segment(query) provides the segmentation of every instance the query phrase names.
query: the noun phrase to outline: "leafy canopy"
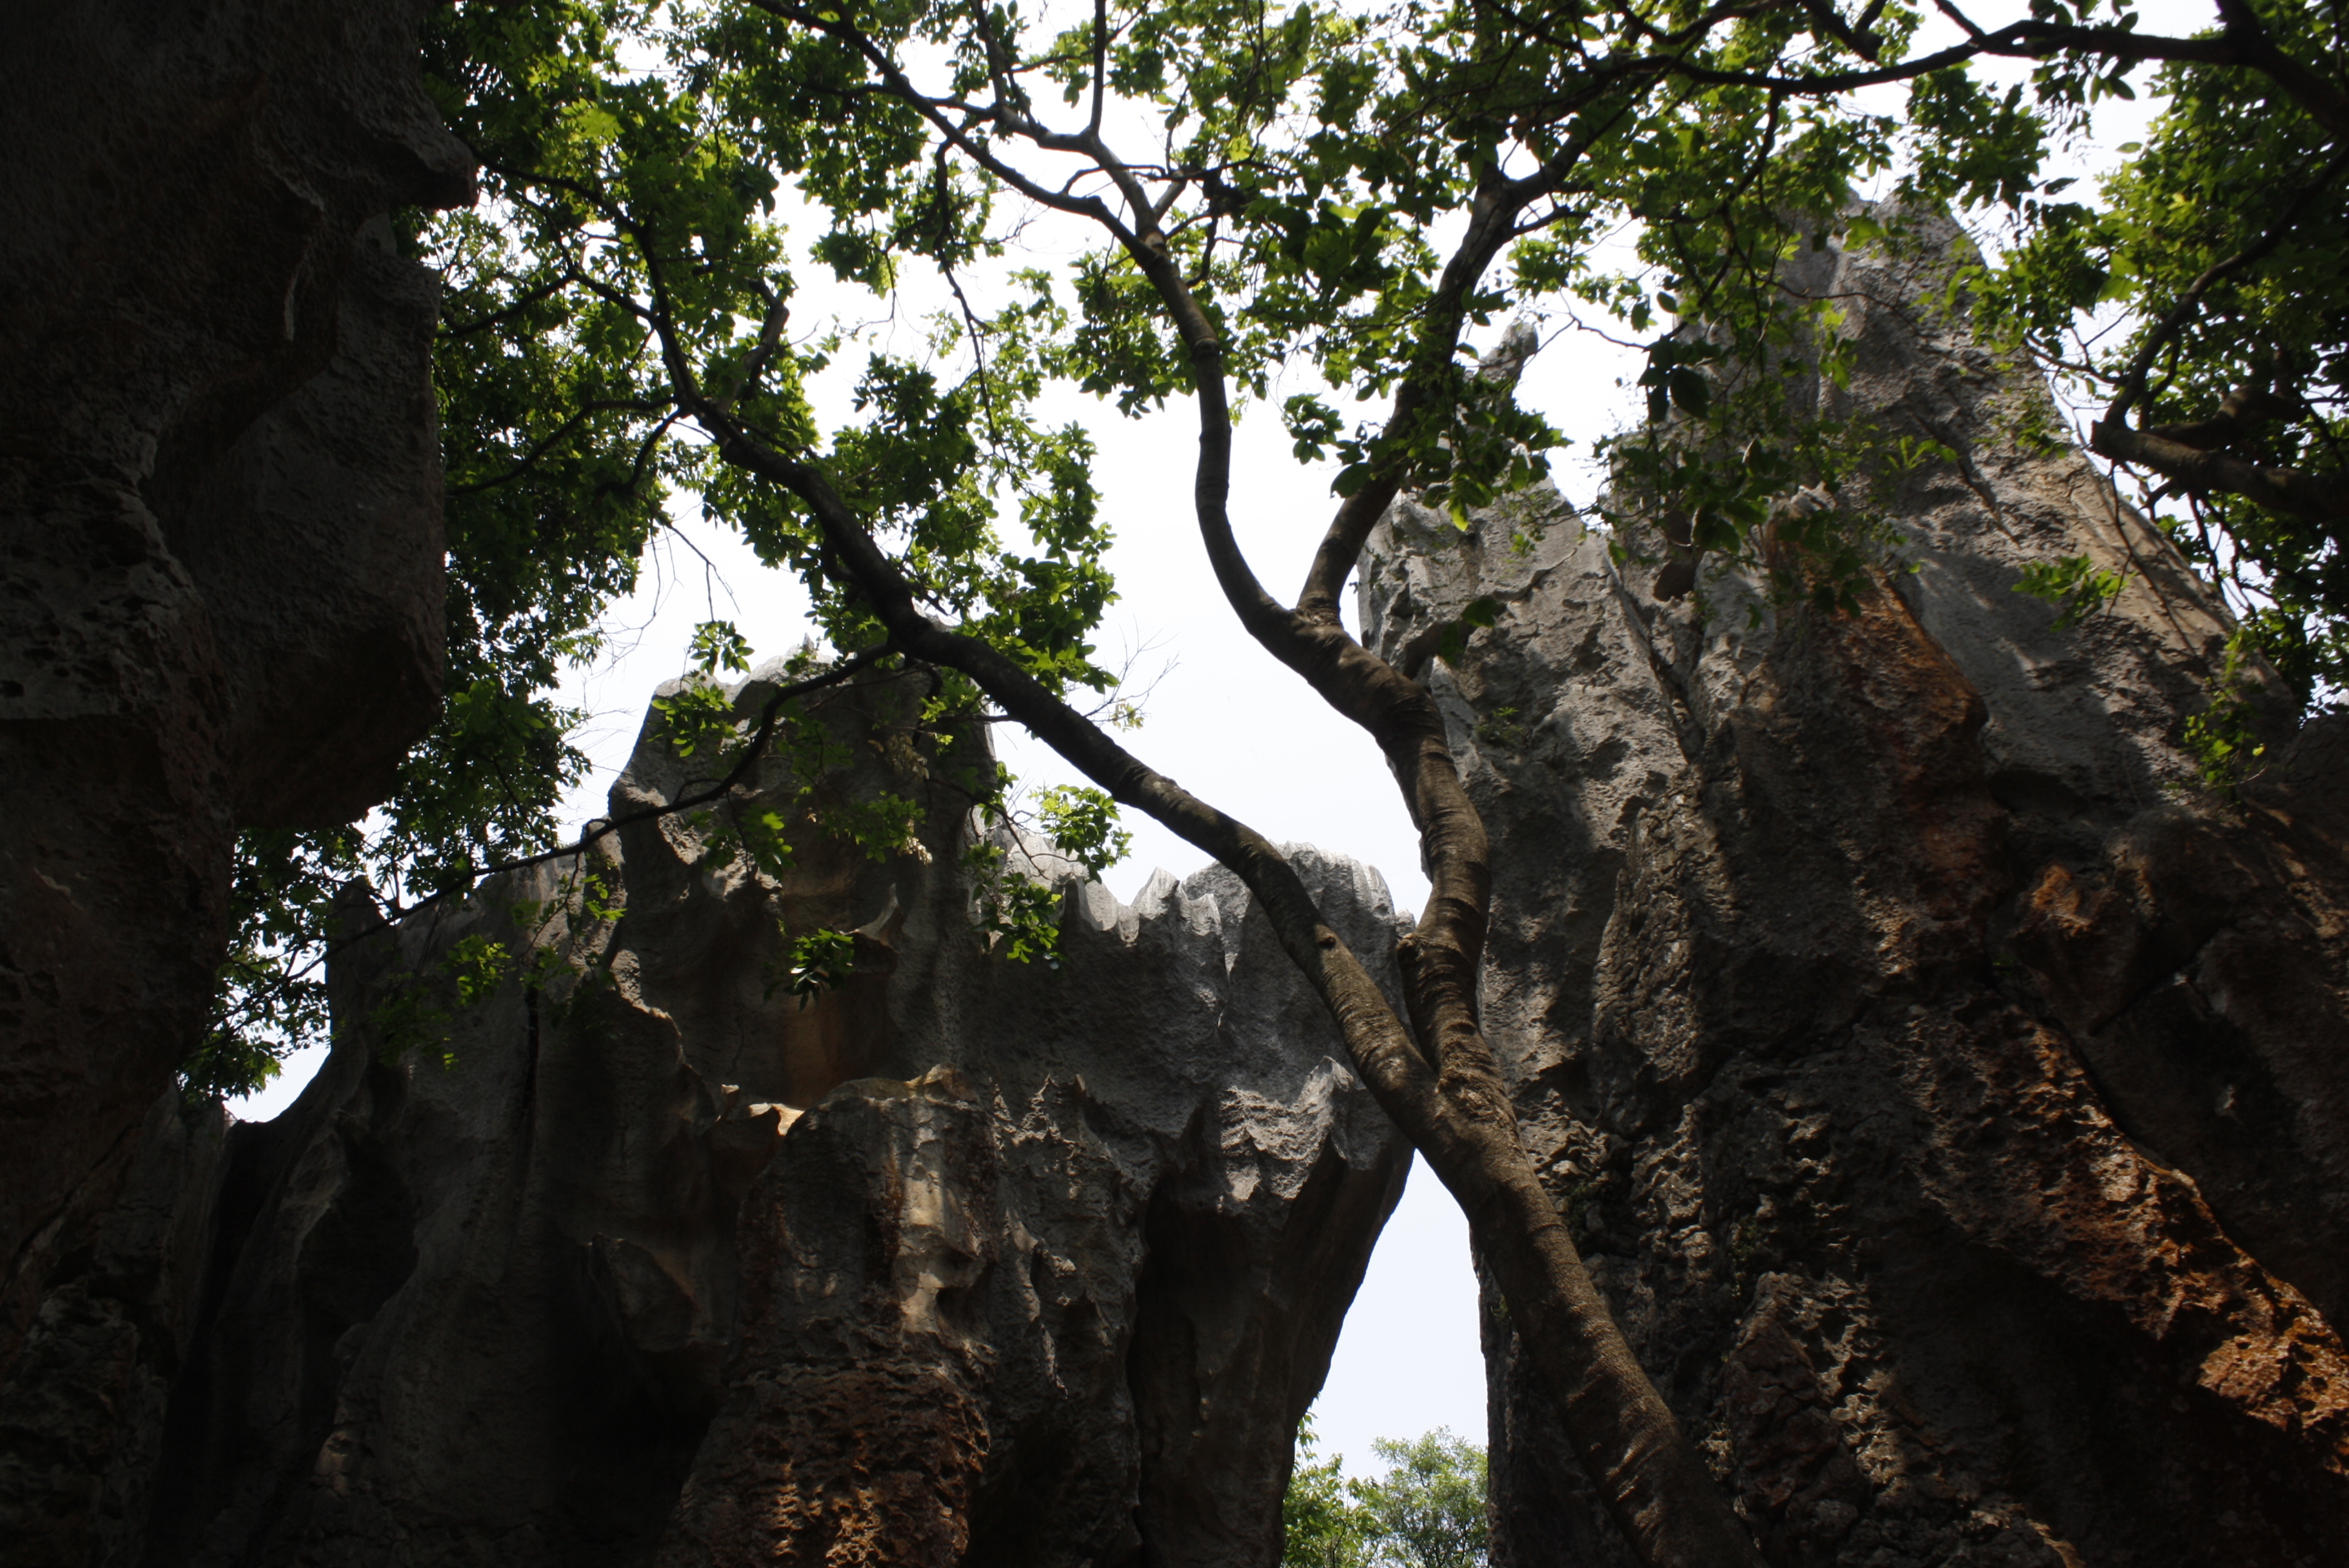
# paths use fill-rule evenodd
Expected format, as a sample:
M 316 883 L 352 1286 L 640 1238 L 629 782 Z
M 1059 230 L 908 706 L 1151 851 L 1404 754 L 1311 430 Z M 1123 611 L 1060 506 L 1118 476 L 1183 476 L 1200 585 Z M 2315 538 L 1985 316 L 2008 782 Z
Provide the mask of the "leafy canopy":
M 359 877 L 395 903 L 461 895 L 490 867 L 555 849 L 554 805 L 585 771 L 556 691 L 677 508 L 696 504 L 804 587 L 822 644 L 799 671 L 905 661 L 813 505 L 846 508 L 928 615 L 1001 653 L 1054 694 L 1110 705 L 1116 684 L 1092 640 L 1113 593 L 1088 430 L 1040 412 L 1053 388 L 1079 387 L 1126 416 L 1193 397 L 1282 418 L 1300 460 L 1333 459 L 1340 533 L 1407 490 L 1455 515 L 1538 481 L 1565 438 L 1467 347 L 1513 319 L 1555 337 L 1586 320 L 1636 334 L 1648 360 L 1619 430 L 1596 439 L 1618 477 L 1608 511 L 1628 550 L 1651 523 L 1682 552 L 1755 559 L 1771 527 L 1797 548 L 1770 557 L 1785 590 L 1836 603 L 1895 540 L 1867 505 L 1870 476 L 1946 456 L 1822 418 L 1785 397 L 1776 371 L 1799 360 L 1841 377 L 1831 302 L 1790 298 L 1777 269 L 1806 246 L 1902 241 L 1896 223 L 1854 214 L 1859 190 L 2007 227 L 2006 259 L 1970 277 L 1979 319 L 2114 397 L 2097 445 L 2132 462 L 2179 543 L 2249 611 L 2242 644 L 2323 701 L 2343 668 L 2340 516 L 2290 499 L 2338 492 L 2345 325 L 2339 15 L 2296 0 L 2226 0 L 2214 32 L 2181 41 L 2145 30 L 2128 0 L 2028 0 L 2021 15 L 1979 19 L 1906 3 L 1403 0 L 1365 5 L 1198 0 L 1050 9 L 974 1 L 523 0 L 434 12 L 426 68 L 443 115 L 481 157 L 484 197 L 471 211 L 408 216 L 407 242 L 446 279 L 435 361 L 448 481 L 450 700 L 380 812 L 350 829 L 245 835 L 218 1025 L 187 1071 L 196 1087 L 233 1093 L 326 1024 L 318 972 L 337 884 Z M 797 709 L 737 714 L 717 686 L 769 629 L 712 623 L 688 651 L 702 677 L 664 712 L 668 734 L 729 809 L 730 769 L 792 735 Z M 2046 157 L 2101 97 L 2166 91 L 2171 107 L 2092 207 L 2041 174 Z M 980 854 L 981 927 L 1027 957 L 1049 954 L 1052 899 Z M 1119 843 L 1107 799 L 1047 799 L 1042 825 L 1092 867 Z M 942 668 L 925 721 L 938 729 L 988 707 L 968 677 Z M 874 352 L 856 328 L 902 311 L 926 323 L 916 352 Z M 725 826 L 717 849 L 774 860 L 757 823 Z M 1011 810 L 1000 770 L 971 772 L 982 816 Z M 854 380 L 846 420 L 819 418 L 825 377 Z M 2033 61 L 2029 82 L 1997 86 L 1980 68 L 1993 56 Z M 2080 325 L 2098 307 L 2135 324 L 2084 345 Z M 2055 573 L 2033 585 L 2059 598 L 2110 589 Z M 1790 517 L 1780 502 L 1805 488 L 1843 503 Z M 2245 465 L 2307 479 L 2316 491 L 2242 480 Z
M 2172 438 L 2167 451 L 2131 442 L 2109 411 L 2096 449 L 2134 462 L 2137 496 L 2202 573 L 2220 584 L 2241 617 L 2236 653 L 2263 657 L 2305 706 L 2329 701 L 2349 685 L 2349 563 L 2342 546 L 2349 521 L 2349 201 L 2344 201 L 2344 139 L 2268 75 L 2171 64 L 2151 84 L 2168 101 L 2142 145 L 2101 182 L 2101 202 L 2050 201 L 2034 208 L 2006 263 L 1983 279 L 1984 317 L 2090 398 L 2108 404 L 2125 396 L 2137 428 Z M 2261 5 L 2258 15 L 2283 47 L 2341 70 L 2344 16 L 2339 7 Z M 2228 459 L 2305 480 L 2300 491 L 2238 488 L 2208 459 Z M 2121 327 L 2097 332 L 2088 312 L 2130 310 Z

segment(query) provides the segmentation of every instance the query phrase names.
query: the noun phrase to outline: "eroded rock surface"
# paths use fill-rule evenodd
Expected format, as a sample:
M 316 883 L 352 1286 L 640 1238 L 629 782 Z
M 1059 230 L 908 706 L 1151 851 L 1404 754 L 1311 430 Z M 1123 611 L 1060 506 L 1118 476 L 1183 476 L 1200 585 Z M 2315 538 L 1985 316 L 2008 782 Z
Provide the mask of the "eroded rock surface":
M 916 808 L 913 835 L 880 862 L 812 828 L 777 759 L 761 785 L 794 836 L 788 875 L 702 863 L 711 822 L 677 814 L 625 826 L 616 851 L 380 931 L 336 962 L 336 1049 L 316 1081 L 278 1122 L 232 1130 L 207 1303 L 162 1443 L 147 1560 L 187 1564 L 711 1563 L 1273 1564 L 1289 1442 L 1407 1167 L 1408 1151 L 1347 1068 L 1336 1032 L 1228 873 L 1154 879 L 1133 906 L 1071 882 L 1059 967 L 1015 964 L 984 947 L 960 867 L 968 806 L 904 719 L 926 687 L 906 676 L 825 696 L 831 764 L 815 802 L 905 800 Z M 1391 949 L 1397 919 L 1376 873 L 1304 851 L 1308 879 L 1366 956 Z M 854 929 L 854 974 L 812 997 L 792 988 L 794 935 Z M 613 793 L 614 816 L 677 798 L 691 780 L 654 734 Z M 445 960 L 501 943 L 516 965 L 492 995 L 460 1006 Z M 771 687 L 754 680 L 737 697 L 750 713 Z
M 430 722 L 441 652 L 440 477 L 427 358 L 436 302 L 431 278 L 394 253 L 379 216 L 396 207 L 469 200 L 472 162 L 423 96 L 413 4 L 259 0 L 175 7 L 65 0 L 14 8 L 0 34 L 0 138 L 11 150 L 0 193 L 0 1381 L 49 1292 L 73 1290 L 140 1154 L 141 1119 L 200 1037 L 226 931 L 230 844 L 238 827 L 343 821 L 384 794 L 397 757 Z M 0 1449 L 23 1436 L 0 1420 Z
M 1495 845 L 1495 923 L 1483 1003 L 1537 1158 L 1635 1346 L 1778 1563 L 2327 1563 L 2349 1537 L 2349 1280 L 2343 821 L 2339 720 L 2311 725 L 2235 808 L 2202 791 L 2179 732 L 2219 666 L 2227 622 L 2175 555 L 2078 453 L 2019 438 L 2053 424 L 2044 390 L 1933 311 L 1947 228 L 1920 258 L 1815 254 L 1795 281 L 1845 295 L 1859 361 L 1848 391 L 1812 391 L 1960 453 L 1880 494 L 1920 571 L 1884 579 L 1849 617 L 1772 608 L 1738 575 L 1709 565 L 1695 597 L 1658 603 L 1652 565 L 1620 563 L 1550 495 L 1486 517 L 1467 538 L 1405 504 L 1382 527 L 1362 591 L 1372 641 L 1433 685 Z M 1518 1568 L 1624 1562 L 1488 1292 L 1497 1563 Z M 2013 587 L 2024 563 L 2084 554 L 2130 574 L 2116 603 L 2074 631 Z M 1428 658 L 1443 624 L 1488 593 L 1503 611 L 1452 665 Z

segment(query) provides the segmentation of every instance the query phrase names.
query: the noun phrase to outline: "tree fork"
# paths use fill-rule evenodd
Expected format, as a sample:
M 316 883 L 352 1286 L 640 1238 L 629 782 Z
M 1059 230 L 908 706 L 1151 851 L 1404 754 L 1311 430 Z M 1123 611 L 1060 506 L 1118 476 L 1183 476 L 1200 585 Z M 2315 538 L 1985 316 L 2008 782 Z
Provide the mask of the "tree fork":
M 1364 1075 L 1468 1215 L 1480 1253 L 1499 1279 L 1505 1299 L 1522 1303 L 1526 1341 L 1588 1473 L 1636 1554 L 1647 1564 L 1760 1563 L 1751 1539 L 1629 1346 L 1526 1151 L 1508 1091 L 1476 1019 L 1475 993 L 1487 925 L 1491 880 L 1488 835 L 1463 784 L 1433 696 L 1348 634 L 1338 618 L 1335 594 L 1355 566 L 1372 524 L 1400 490 L 1391 463 L 1340 508 L 1318 551 L 1299 607 L 1284 607 L 1262 588 L 1238 548 L 1227 511 L 1231 432 L 1220 340 L 1166 255 L 1153 213 L 1122 168 L 1112 170 L 1136 226 L 1113 228 L 1164 303 L 1192 356 L 1200 428 L 1195 500 L 1204 542 L 1228 603 L 1255 638 L 1381 746 L 1420 833 L 1432 885 L 1426 910 L 1399 952 L 1412 1026 L 1435 1078 L 1388 1085 Z M 1469 291 L 1499 250 L 1522 206 L 1563 181 L 1580 153 L 1573 148 L 1531 177 L 1487 182 L 1467 235 L 1448 263 L 1411 373 L 1398 388 L 1386 429 L 1420 414 L 1434 375 L 1449 366 Z M 1433 1134 L 1457 1126 L 1466 1146 L 1439 1144 Z
M 1475 970 L 1455 928 L 1464 915 L 1481 931 L 1482 900 L 1466 898 L 1454 914 L 1422 918 L 1430 935 L 1407 942 L 1406 983 L 1441 1045 L 1431 1061 L 1341 937 L 1325 921 L 1292 866 L 1259 834 L 1149 768 L 990 644 L 953 632 L 925 615 L 902 575 L 819 472 L 758 442 L 698 392 L 688 397 L 726 459 L 781 485 L 810 507 L 845 577 L 860 591 L 902 651 L 958 670 L 1114 799 L 1143 811 L 1236 872 L 1265 910 L 1279 941 L 1338 1022 L 1357 1071 L 1462 1207 L 1573 1435 L 1578 1456 L 1640 1561 L 1652 1568 L 1724 1568 L 1762 1563 L 1748 1534 L 1620 1334 L 1524 1149 L 1509 1101 L 1464 1001 L 1460 976 Z
M 1481 1255 L 1498 1278 L 1505 1301 L 1522 1304 L 1525 1341 L 1564 1418 L 1581 1463 L 1636 1554 L 1647 1564 L 1760 1564 L 1753 1542 L 1620 1333 L 1526 1153 L 1506 1085 L 1475 1017 L 1475 994 L 1486 930 L 1491 882 L 1488 835 L 1462 783 L 1432 696 L 1348 635 L 1335 615 L 1334 591 L 1351 572 L 1370 531 L 1352 503 L 1340 507 L 1311 568 L 1306 599 L 1328 601 L 1326 614 L 1280 608 L 1257 581 L 1236 545 L 1226 510 L 1230 439 L 1219 345 L 1188 299 L 1188 309 L 1167 303 L 1190 343 L 1198 388 L 1202 454 L 1196 488 L 1200 527 L 1227 599 L 1258 642 L 1381 745 L 1419 829 L 1431 878 L 1429 904 L 1399 953 L 1413 1032 L 1437 1071 L 1433 1083 L 1371 1087 L 1467 1213 Z M 1462 299 L 1485 263 L 1463 267 L 1458 254 L 1446 273 L 1454 309 L 1435 313 L 1428 330 L 1456 340 Z M 1468 1147 L 1439 1149 L 1422 1130 L 1460 1125 Z M 1462 254 L 1493 254 L 1490 222 L 1475 225 Z M 1397 405 L 1424 397 L 1413 377 L 1397 392 Z M 1163 294 L 1181 280 L 1152 276 Z
M 1227 599 L 1249 633 L 1381 745 L 1420 831 L 1433 886 L 1427 907 L 1400 955 L 1414 1028 L 1408 1031 L 1278 852 L 1258 834 L 1149 769 L 990 645 L 955 633 L 924 614 L 902 574 L 817 469 L 765 447 L 697 388 L 665 311 L 656 325 L 681 400 L 717 438 L 721 457 L 784 486 L 811 509 L 839 567 L 905 652 L 956 668 L 1115 799 L 1143 810 L 1235 872 L 1264 907 L 1280 941 L 1330 1008 L 1368 1086 L 1460 1203 L 1506 1297 L 1521 1305 L 1537 1367 L 1568 1424 L 1580 1460 L 1636 1556 L 1651 1568 L 1723 1568 L 1762 1562 L 1747 1532 L 1622 1336 L 1526 1151 L 1506 1085 L 1475 1017 L 1491 881 L 1487 834 L 1461 782 L 1432 696 L 1343 633 L 1334 602 L 1374 522 L 1400 489 L 1401 471 L 1391 458 L 1340 512 L 1316 557 L 1303 609 L 1292 610 L 1264 591 L 1239 550 L 1229 522 L 1230 420 L 1220 338 L 1177 268 L 1148 193 L 1092 127 L 1074 135 L 1053 134 L 1026 117 L 999 124 L 1042 149 L 1083 154 L 1112 184 L 1130 214 L 1123 222 L 1103 201 L 1047 191 L 995 156 L 914 88 L 885 53 L 852 25 L 775 0 L 752 0 L 763 9 L 846 41 L 953 146 L 1031 199 L 1101 222 L 1149 280 L 1191 356 L 1201 437 L 1194 502 L 1209 559 Z M 1470 291 L 1515 230 L 1516 214 L 1564 182 L 1588 145 L 1579 138 L 1537 170 L 1515 181 L 1486 170 L 1467 234 L 1448 263 L 1388 428 L 1415 416 L 1438 372 L 1449 370 Z
M 1626 1342 L 1526 1150 L 1506 1088 L 1476 1019 L 1475 998 L 1487 923 L 1491 880 L 1488 834 L 1461 780 L 1432 696 L 1334 624 L 1288 612 L 1276 634 L 1258 639 L 1338 710 L 1369 732 L 1390 760 L 1428 855 L 1432 893 L 1419 924 L 1398 950 L 1413 1029 L 1440 1071 L 1430 1091 L 1473 1132 L 1464 1169 L 1443 1161 L 1380 1084 L 1372 1087 L 1467 1212 L 1479 1253 L 1495 1275 L 1513 1322 L 1564 1419 L 1581 1464 L 1641 1562 L 1649 1563 L 1760 1563 L 1749 1536 Z M 1340 552 L 1315 565 L 1320 579 Z

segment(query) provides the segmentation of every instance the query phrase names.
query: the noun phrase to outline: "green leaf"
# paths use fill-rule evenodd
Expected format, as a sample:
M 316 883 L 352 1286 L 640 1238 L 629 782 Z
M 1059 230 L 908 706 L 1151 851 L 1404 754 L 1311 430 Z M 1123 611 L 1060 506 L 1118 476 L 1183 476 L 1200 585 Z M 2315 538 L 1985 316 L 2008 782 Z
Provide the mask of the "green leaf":
M 788 991 L 805 1006 L 827 993 L 845 986 L 855 971 L 855 940 L 853 933 L 821 929 L 799 935 L 791 942 L 785 976 Z

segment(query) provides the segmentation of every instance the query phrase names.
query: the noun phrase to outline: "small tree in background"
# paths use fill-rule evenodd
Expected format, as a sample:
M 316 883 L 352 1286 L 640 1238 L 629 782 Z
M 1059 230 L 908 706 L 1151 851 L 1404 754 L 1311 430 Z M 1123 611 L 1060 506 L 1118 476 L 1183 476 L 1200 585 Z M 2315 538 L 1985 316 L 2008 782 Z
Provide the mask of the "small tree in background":
M 1283 1568 L 1483 1568 L 1487 1560 L 1487 1460 L 1484 1449 L 1439 1429 L 1411 1441 L 1377 1439 L 1373 1449 L 1391 1468 L 1376 1481 L 1344 1479 L 1341 1456 L 1316 1462 L 1309 1417 L 1299 1428 L 1296 1458 L 1285 1498 Z

